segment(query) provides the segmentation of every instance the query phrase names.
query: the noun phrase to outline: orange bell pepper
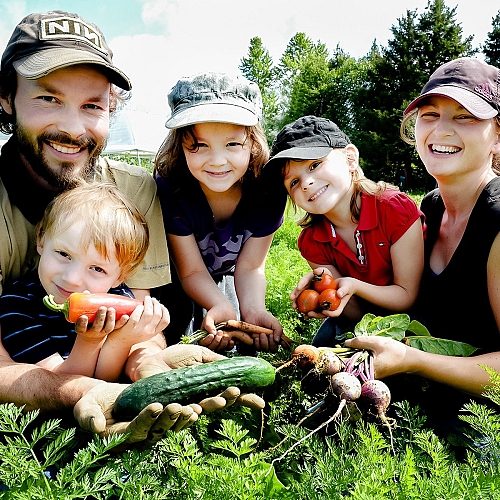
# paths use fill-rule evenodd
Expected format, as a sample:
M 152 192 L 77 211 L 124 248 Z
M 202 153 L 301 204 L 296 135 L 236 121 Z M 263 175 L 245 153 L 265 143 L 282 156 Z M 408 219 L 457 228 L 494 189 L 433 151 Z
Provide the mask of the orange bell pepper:
M 125 314 L 130 315 L 138 305 L 143 304 L 143 300 L 129 298 L 129 297 L 105 293 L 90 294 L 84 293 L 72 293 L 63 305 L 55 303 L 53 295 L 48 295 L 43 298 L 43 302 L 50 310 L 63 312 L 68 322 L 75 323 L 83 315 L 87 316 L 89 323 L 93 322 L 100 307 L 113 308 L 116 312 L 116 321 Z

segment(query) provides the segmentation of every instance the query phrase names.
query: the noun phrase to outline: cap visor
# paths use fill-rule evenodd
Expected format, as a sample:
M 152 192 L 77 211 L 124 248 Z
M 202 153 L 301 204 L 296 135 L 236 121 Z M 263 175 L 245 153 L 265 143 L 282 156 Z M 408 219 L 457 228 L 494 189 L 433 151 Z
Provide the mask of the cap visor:
M 475 94 L 463 88 L 449 85 L 438 87 L 429 91 L 412 101 L 409 106 L 405 109 L 404 114 L 405 115 L 415 109 L 422 100 L 430 96 L 435 95 L 447 97 L 456 101 L 468 111 L 476 117 L 480 119 L 488 119 L 494 117 L 499 113 L 483 99 Z
M 318 146 L 319 147 L 296 148 L 292 148 L 284 150 L 278 153 L 271 158 L 264 166 L 268 165 L 275 160 L 280 159 L 286 159 L 309 160 L 322 158 L 328 155 L 334 148 L 328 147 L 324 147 Z
M 132 86 L 128 77 L 118 69 L 97 55 L 87 51 L 83 50 L 63 48 L 51 48 L 40 51 L 14 62 L 13 65 L 18 74 L 28 79 L 36 79 L 45 76 L 53 71 L 74 65 L 81 64 L 95 64 L 103 67 L 105 73 L 112 83 L 125 90 L 131 90 Z
M 168 128 L 173 129 L 198 123 L 209 122 L 228 123 L 245 126 L 252 126 L 258 123 L 258 117 L 254 112 L 239 106 L 225 103 L 209 104 L 201 104 L 189 107 L 173 115 L 166 121 L 165 126 Z

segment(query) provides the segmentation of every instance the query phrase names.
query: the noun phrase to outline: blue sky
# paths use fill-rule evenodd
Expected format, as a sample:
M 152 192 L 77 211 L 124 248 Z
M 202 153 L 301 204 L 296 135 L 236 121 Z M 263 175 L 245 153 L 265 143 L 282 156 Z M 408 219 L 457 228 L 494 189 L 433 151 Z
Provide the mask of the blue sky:
M 164 134 L 163 123 L 168 113 L 166 95 L 178 78 L 202 71 L 237 72 L 241 58 L 246 56 L 250 39 L 258 35 L 277 63 L 289 40 L 298 32 L 303 32 L 313 40 L 323 42 L 331 52 L 337 45 L 354 57 L 361 57 L 368 53 L 374 39 L 380 45 L 386 45 L 391 36 L 390 28 L 409 10 L 416 10 L 420 15 L 424 10 L 428 0 L 254 0 L 237 2 L 231 0 L 0 0 L 0 45 L 3 49 L 15 25 L 28 13 L 58 9 L 77 13 L 100 27 L 113 51 L 115 64 L 132 79 L 133 95 L 128 107 L 134 111 L 147 112 L 155 122 L 154 127 L 162 127 L 158 135 Z M 493 18 L 500 9 L 499 0 L 444 0 L 449 7 L 457 7 L 456 19 L 461 24 L 464 36 L 475 35 L 473 42 L 476 47 L 485 40 Z

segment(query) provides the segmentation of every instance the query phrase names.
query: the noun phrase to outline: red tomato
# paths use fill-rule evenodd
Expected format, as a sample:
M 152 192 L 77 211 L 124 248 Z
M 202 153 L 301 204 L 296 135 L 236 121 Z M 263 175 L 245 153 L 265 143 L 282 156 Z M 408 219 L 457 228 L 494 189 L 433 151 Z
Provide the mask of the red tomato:
M 318 310 L 319 308 L 319 293 L 316 291 L 311 289 L 307 289 L 302 291 L 299 295 L 297 299 L 297 307 L 300 312 L 305 314 L 311 311 Z
M 319 305 L 322 310 L 331 310 L 331 311 L 335 310 L 339 307 L 341 300 L 338 296 L 336 290 L 331 288 L 323 291 L 319 296 Z
M 320 274 L 315 274 L 312 281 L 314 289 L 319 293 L 321 293 L 327 289 L 337 289 L 337 284 L 334 278 L 330 275 L 324 272 Z

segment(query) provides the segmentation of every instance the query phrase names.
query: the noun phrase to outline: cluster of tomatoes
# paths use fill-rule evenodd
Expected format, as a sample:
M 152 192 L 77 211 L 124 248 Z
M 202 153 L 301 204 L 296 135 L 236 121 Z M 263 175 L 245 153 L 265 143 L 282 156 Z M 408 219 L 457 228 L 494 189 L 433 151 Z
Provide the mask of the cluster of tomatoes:
M 333 311 L 339 307 L 341 300 L 337 294 L 337 285 L 335 280 L 331 275 L 324 273 L 318 274 L 314 274 L 310 288 L 303 290 L 297 298 L 297 308 L 301 313 L 306 314 L 311 311 L 320 312 L 327 310 Z

